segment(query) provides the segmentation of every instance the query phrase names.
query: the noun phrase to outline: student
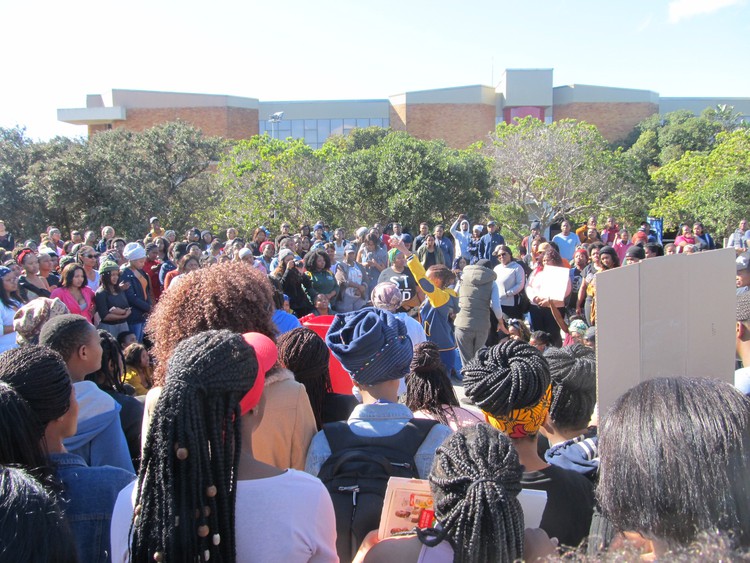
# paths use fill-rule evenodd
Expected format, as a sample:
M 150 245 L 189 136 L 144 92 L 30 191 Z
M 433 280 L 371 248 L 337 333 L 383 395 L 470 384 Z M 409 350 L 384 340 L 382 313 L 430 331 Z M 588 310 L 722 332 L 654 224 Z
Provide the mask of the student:
M 26 470 L 16 467 L 0 467 L 0 505 L 3 509 L 0 513 L 0 556 L 6 561 L 37 563 L 77 563 L 76 545 L 65 517 L 54 495 L 50 492 Z
M 544 455 L 545 460 L 551 464 L 580 473 L 593 481 L 597 476 L 599 462 L 596 429 L 589 426 L 596 404 L 596 360 L 594 350 L 578 343 L 560 348 L 549 348 L 544 354 L 550 368 L 552 391 L 552 398 L 549 410 L 541 429 L 542 434 L 548 439 L 551 447 Z
M 537 454 L 538 433 L 546 417 L 552 398 L 548 363 L 538 350 L 526 343 L 515 340 L 509 340 L 496 346 L 481 349 L 463 371 L 465 392 L 484 413 L 487 421 L 493 426 L 510 437 L 524 467 L 522 482 L 524 488 L 547 491 L 548 498 L 540 526 L 551 537 L 557 537 L 564 546 L 577 547 L 588 534 L 594 505 L 593 487 L 590 481 L 578 473 L 549 464 Z
M 368 546 L 364 546 L 356 560 L 371 563 L 384 563 L 399 562 L 410 563 L 458 561 L 468 563 L 502 563 L 520 560 L 532 561 L 555 553 L 555 544 L 540 530 L 524 530 L 524 516 L 517 496 L 521 489 L 522 466 L 509 438 L 485 423 L 461 429 L 445 441 L 437 451 L 430 477 L 430 487 L 434 500 L 435 516 L 439 526 L 434 529 L 418 530 L 415 536 L 395 537 L 379 542 L 367 552 Z
M 123 489 L 117 500 L 112 519 L 112 554 L 114 562 L 192 561 L 307 561 L 336 562 L 334 514 L 330 498 L 320 481 L 294 469 L 282 470 L 257 461 L 253 453 L 253 433 L 263 416 L 263 387 L 265 375 L 257 360 L 255 351 L 242 336 L 226 331 L 209 330 L 190 337 L 178 344 L 169 362 L 166 382 L 156 407 L 137 482 Z
M 390 436 L 399 432 L 414 416 L 406 406 L 398 403 L 398 393 L 399 382 L 408 372 L 413 350 L 404 324 L 392 314 L 386 311 L 372 308 L 366 308 L 357 312 L 336 315 L 326 336 L 326 344 L 352 378 L 354 385 L 359 388 L 364 403 L 356 407 L 348 420 L 348 425 L 354 433 L 360 436 Z M 427 477 L 437 447 L 452 431 L 444 425 L 434 425 L 414 456 L 420 478 Z M 332 454 L 325 432 L 318 432 L 311 442 L 304 470 L 316 476 L 326 459 Z
M 746 549 L 750 546 L 750 490 L 746 473 L 750 465 L 750 400 L 728 384 L 717 380 L 673 376 L 643 382 L 620 396 L 604 417 L 599 442 L 601 460 L 598 496 L 603 514 L 619 533 L 644 545 L 644 558 L 659 559 L 671 549 L 691 546 L 703 532 L 725 534 L 731 545 Z
M 101 369 L 102 349 L 98 332 L 88 321 L 79 315 L 65 314 L 53 318 L 44 325 L 40 334 L 39 343 L 59 353 L 65 362 L 73 384 L 80 407 L 77 420 L 77 431 L 65 439 L 65 446 L 70 452 L 79 456 L 90 466 L 108 465 L 121 468 L 132 473 L 134 471 L 126 440 L 120 421 L 120 404 L 91 381 L 85 381 L 86 376 Z
M 10 351 L 0 356 L 0 379 L 8 384 L 25 400 L 34 416 L 37 438 L 46 448 L 57 478 L 63 485 L 62 497 L 65 502 L 65 512 L 72 529 L 81 561 L 108 561 L 109 537 L 109 521 L 118 492 L 134 479 L 133 473 L 116 467 L 105 466 L 91 467 L 79 456 L 68 451 L 64 444 L 65 440 L 76 434 L 79 403 L 62 357 L 48 348 L 32 345 Z M 82 323 L 89 324 L 82 317 L 76 316 Z

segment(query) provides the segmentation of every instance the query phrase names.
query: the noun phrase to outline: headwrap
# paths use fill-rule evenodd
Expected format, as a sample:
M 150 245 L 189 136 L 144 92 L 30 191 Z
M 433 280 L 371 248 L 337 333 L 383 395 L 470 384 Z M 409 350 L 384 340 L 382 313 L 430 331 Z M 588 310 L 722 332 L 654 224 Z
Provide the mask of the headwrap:
M 35 254 L 34 253 L 31 249 L 25 248 L 18 254 L 17 258 L 17 262 L 19 266 L 23 266 L 23 261 L 27 255 L 31 254 Z
M 275 246 L 273 242 L 269 241 L 263 241 L 265 242 L 261 243 L 259 248 L 262 253 L 266 247 L 271 246 L 275 251 Z
M 38 343 L 38 337 L 44 324 L 49 320 L 57 316 L 70 313 L 67 307 L 59 298 L 52 299 L 41 297 L 37 297 L 22 307 L 14 314 L 13 327 L 17 334 L 16 341 L 18 345 L 34 344 Z
M 403 298 L 402 294 L 397 285 L 391 282 L 383 282 L 376 285 L 371 294 L 371 300 L 374 307 L 392 312 L 393 314 L 401 305 Z
M 462 371 L 466 393 L 484 413 L 488 422 L 512 438 L 518 438 L 535 434 L 543 422 L 551 401 L 551 393 L 549 367 L 545 358 L 539 351 L 525 342 L 510 340 L 492 347 L 481 348 Z
M 580 319 L 576 319 L 570 323 L 568 329 L 570 333 L 574 333 L 578 334 L 582 336 L 584 335 L 588 327 L 584 321 Z
M 146 257 L 146 252 L 144 248 L 139 244 L 135 242 L 131 242 L 126 245 L 123 251 L 123 254 L 126 259 L 130 261 L 134 260 L 138 260 Z
M 495 428 L 512 438 L 522 438 L 537 434 L 544 421 L 551 402 L 551 386 L 549 386 L 543 395 L 541 400 L 535 406 L 512 410 L 507 416 L 494 416 L 484 411 L 487 422 Z
M 392 265 L 395 261 L 396 257 L 402 252 L 395 248 L 392 248 L 392 249 L 388 251 L 388 260 L 390 265 Z
M 413 353 L 412 342 L 408 336 L 405 324 L 391 313 L 387 311 L 369 307 L 354 312 L 336 315 L 326 335 L 325 341 L 331 351 L 356 383 L 369 386 L 404 377 L 408 372 Z

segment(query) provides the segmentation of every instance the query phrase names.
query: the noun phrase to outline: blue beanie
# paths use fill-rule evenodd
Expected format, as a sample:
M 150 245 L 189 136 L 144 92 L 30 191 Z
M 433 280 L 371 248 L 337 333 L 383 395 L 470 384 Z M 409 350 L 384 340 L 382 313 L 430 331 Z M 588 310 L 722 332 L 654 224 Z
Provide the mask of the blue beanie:
M 407 374 L 413 354 L 412 342 L 408 336 L 405 324 L 390 312 L 370 307 L 354 312 L 336 315 L 326 335 L 326 344 L 355 382 L 364 385 L 374 385 L 403 377 Z

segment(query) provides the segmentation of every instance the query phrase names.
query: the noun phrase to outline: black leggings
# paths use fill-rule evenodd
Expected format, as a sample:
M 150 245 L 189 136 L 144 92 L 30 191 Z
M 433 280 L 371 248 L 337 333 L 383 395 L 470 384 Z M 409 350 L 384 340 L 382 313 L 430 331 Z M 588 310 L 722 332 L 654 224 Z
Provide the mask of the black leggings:
M 548 333 L 551 338 L 551 344 L 556 347 L 562 347 L 562 339 L 560 333 L 560 328 L 556 321 L 552 312 L 548 307 L 540 307 L 532 303 L 530 307 L 531 326 L 533 331 L 540 330 Z M 564 316 L 564 308 L 557 308 L 561 315 Z

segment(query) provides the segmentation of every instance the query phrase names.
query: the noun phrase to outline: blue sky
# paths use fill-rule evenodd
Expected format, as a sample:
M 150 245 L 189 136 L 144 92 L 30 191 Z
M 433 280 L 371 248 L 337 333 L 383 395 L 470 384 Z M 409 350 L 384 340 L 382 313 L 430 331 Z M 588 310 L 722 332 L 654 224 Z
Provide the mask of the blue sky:
M 0 91 L 0 127 L 25 126 L 30 137 L 41 140 L 56 135 L 85 136 L 85 128 L 56 122 L 56 108 L 84 107 L 86 94 L 109 94 L 113 88 L 228 94 L 270 100 L 383 98 L 406 91 L 497 82 L 504 68 L 554 68 L 554 85 L 585 84 L 650 89 L 664 96 L 750 97 L 750 10 L 747 0 L 526 0 L 522 1 L 490 0 L 381 0 L 377 2 L 322 0 L 249 1 L 133 0 L 127 3 L 86 0 L 71 2 L 0 0 L 4 53 L 2 64 L 5 85 Z

